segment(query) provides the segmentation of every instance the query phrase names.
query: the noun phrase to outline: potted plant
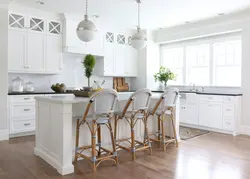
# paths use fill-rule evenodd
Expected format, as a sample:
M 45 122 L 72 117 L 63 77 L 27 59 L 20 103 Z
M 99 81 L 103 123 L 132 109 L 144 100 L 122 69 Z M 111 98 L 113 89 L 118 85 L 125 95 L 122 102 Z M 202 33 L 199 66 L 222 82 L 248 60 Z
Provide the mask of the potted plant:
M 167 86 L 167 82 L 170 80 L 174 80 L 176 79 L 176 75 L 169 69 L 165 67 L 161 66 L 159 70 L 159 72 L 154 75 L 155 82 L 159 81 L 160 82 L 164 84 L 165 90 Z
M 94 66 L 95 66 L 96 61 L 94 56 L 90 54 L 86 55 L 86 56 L 83 62 L 82 63 L 85 69 L 85 75 L 88 79 L 88 87 L 90 87 L 90 78 L 92 75 Z

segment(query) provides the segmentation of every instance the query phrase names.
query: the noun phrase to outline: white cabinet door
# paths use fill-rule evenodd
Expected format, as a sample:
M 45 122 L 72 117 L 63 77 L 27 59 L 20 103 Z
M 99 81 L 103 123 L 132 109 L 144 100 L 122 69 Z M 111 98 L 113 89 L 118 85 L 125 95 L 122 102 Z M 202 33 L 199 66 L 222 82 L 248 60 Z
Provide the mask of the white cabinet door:
M 188 124 L 197 125 L 199 125 L 198 117 L 197 108 L 198 107 L 194 106 L 181 105 L 180 108 L 180 122 Z
M 105 44 L 104 55 L 104 64 L 103 62 L 104 66 L 104 76 L 108 76 L 111 75 L 111 76 L 115 74 L 115 64 L 114 60 L 115 60 L 114 52 L 114 48 L 112 43 L 107 43 Z
M 209 127 L 217 129 L 222 129 L 223 125 L 222 108 L 222 104 L 213 102 L 200 102 L 199 105 L 199 124 L 202 126 Z
M 62 40 L 60 36 L 47 36 L 46 54 L 46 71 L 49 72 L 60 72 L 58 71 L 62 70 Z
M 25 71 L 26 69 L 26 62 L 25 64 L 26 56 L 26 52 L 27 36 L 25 31 L 9 30 L 9 32 L 8 39 L 9 37 L 8 44 L 8 71 L 11 72 L 16 72 Z
M 115 47 L 115 72 L 116 76 L 124 76 L 124 72 L 125 58 L 125 45 L 121 44 L 116 44 Z
M 137 75 L 138 60 L 137 55 L 137 50 L 131 47 L 132 46 L 125 45 L 125 58 L 124 71 L 125 76 L 127 76 L 136 77 Z
M 44 72 L 45 70 L 45 53 L 46 37 L 44 34 L 40 33 L 28 33 L 27 50 L 27 66 L 29 71 L 32 72 Z

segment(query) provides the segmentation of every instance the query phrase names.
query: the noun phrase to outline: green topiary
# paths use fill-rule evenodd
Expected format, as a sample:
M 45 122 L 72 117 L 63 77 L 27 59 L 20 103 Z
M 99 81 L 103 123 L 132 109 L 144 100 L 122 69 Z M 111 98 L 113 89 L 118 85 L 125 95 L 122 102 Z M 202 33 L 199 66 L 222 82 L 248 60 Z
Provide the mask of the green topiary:
M 88 87 L 90 87 L 90 78 L 92 75 L 93 69 L 95 65 L 96 61 L 94 56 L 90 54 L 86 55 L 86 56 L 83 62 L 82 63 L 85 69 L 85 75 L 88 79 Z

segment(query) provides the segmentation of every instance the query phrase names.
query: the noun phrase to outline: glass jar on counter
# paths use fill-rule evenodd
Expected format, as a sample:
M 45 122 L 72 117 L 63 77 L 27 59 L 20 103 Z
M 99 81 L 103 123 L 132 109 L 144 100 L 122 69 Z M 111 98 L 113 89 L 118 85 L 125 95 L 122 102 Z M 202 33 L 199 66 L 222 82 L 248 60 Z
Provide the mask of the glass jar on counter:
M 12 92 L 23 92 L 23 80 L 20 78 L 18 77 L 12 80 Z
M 25 87 L 25 91 L 28 92 L 34 92 L 34 83 L 30 82 L 26 83 Z

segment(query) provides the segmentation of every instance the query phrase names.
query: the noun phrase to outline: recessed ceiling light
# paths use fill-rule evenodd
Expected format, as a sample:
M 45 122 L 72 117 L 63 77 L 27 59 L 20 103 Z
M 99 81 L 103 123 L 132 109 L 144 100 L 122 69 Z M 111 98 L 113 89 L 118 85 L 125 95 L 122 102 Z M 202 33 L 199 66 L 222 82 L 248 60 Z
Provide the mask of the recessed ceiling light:
M 35 2 L 39 5 L 44 5 L 46 3 L 42 0 L 39 0 Z
M 226 15 L 223 13 L 219 13 L 216 15 L 221 16 Z

